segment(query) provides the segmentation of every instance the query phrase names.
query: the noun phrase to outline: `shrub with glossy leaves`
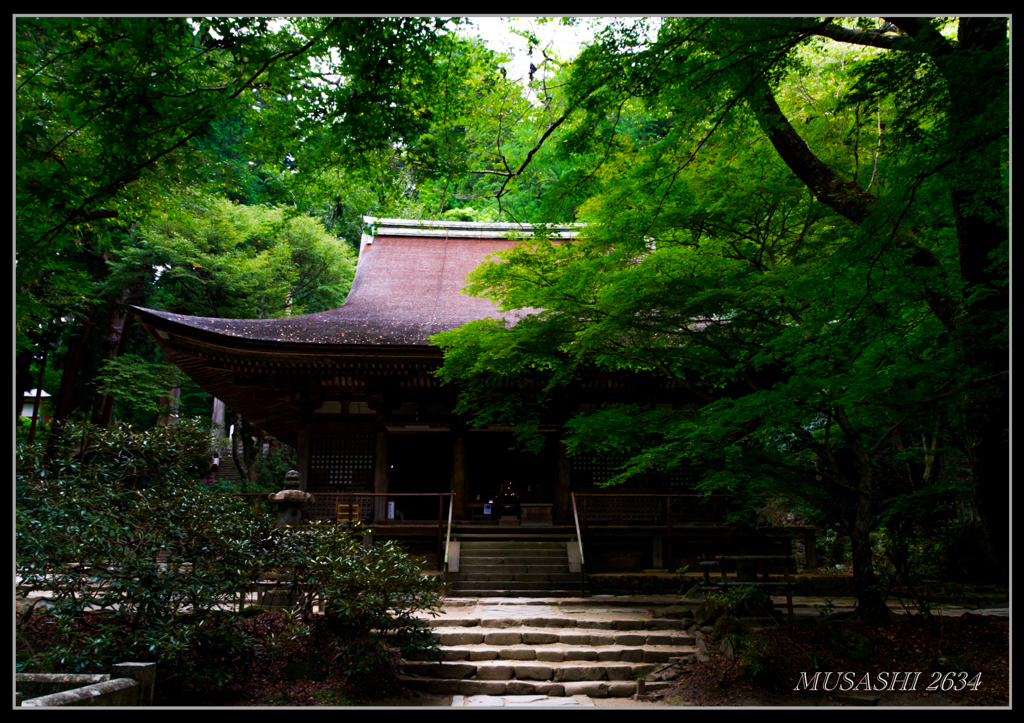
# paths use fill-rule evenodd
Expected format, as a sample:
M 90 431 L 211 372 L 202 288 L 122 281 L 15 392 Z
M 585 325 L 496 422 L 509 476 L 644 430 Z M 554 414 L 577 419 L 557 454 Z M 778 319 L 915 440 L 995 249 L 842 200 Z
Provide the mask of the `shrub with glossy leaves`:
M 439 583 L 422 575 L 416 561 L 391 542 L 362 549 L 363 532 L 328 524 L 302 528 L 277 528 L 269 515 L 259 515 L 229 496 L 211 494 L 190 470 L 207 440 L 184 427 L 135 435 L 123 430 L 81 429 L 86 443 L 64 447 L 44 471 L 36 450 L 20 449 L 17 521 L 17 567 L 23 586 L 53 591 L 48 645 L 19 659 L 19 669 L 41 672 L 102 672 L 118 660 L 158 661 L 162 674 L 225 680 L 255 655 L 255 644 L 242 627 L 242 617 L 222 610 L 268 570 L 279 570 L 284 581 L 302 591 L 304 600 L 323 599 L 328 602 L 326 619 L 319 622 L 329 628 L 341 673 L 353 673 L 373 669 L 388 658 L 390 648 L 406 652 L 435 644 L 429 630 L 412 614 L 420 608 L 436 609 L 440 603 Z M 22 613 L 19 632 L 28 625 L 33 611 Z M 309 604 L 302 606 L 308 624 L 314 623 Z
M 333 643 L 341 670 L 347 674 L 371 671 L 386 662 L 390 647 L 403 655 L 434 648 L 437 643 L 425 621 L 413 614 L 418 610 L 436 612 L 442 603 L 440 581 L 423 573 L 417 560 L 408 554 L 394 541 L 378 542 L 364 552 L 361 541 L 368 531 L 358 526 L 351 529 L 329 523 L 315 522 L 306 527 L 297 529 L 287 528 L 281 539 L 280 559 L 288 561 L 293 584 L 298 584 L 305 592 L 307 617 L 313 600 L 319 598 L 325 602 L 326 623 L 333 635 Z

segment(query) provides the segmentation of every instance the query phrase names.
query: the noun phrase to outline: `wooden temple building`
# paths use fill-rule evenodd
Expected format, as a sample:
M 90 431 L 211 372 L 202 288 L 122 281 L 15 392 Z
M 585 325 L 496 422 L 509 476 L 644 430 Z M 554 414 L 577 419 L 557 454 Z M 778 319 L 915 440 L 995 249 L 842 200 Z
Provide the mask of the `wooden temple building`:
M 674 569 L 703 555 L 732 550 L 722 499 L 702 501 L 693 493 L 687 471 L 640 480 L 627 487 L 602 488 L 622 460 L 596 457 L 568 457 L 561 443 L 561 425 L 573 414 L 606 402 L 625 401 L 661 405 L 690 404 L 688 393 L 659 377 L 595 372 L 567 389 L 540 428 L 547 440 L 540 454 L 512 451 L 512 429 L 500 427 L 475 428 L 453 413 L 459 389 L 441 384 L 434 374 L 442 362 L 441 350 L 428 342 L 431 335 L 484 317 L 502 317 L 494 303 L 461 293 L 468 273 L 493 253 L 531 234 L 518 225 L 367 218 L 354 281 L 344 305 L 331 311 L 289 318 L 248 320 L 193 317 L 135 308 L 138 320 L 172 361 L 204 389 L 274 437 L 297 449 L 300 487 L 315 496 L 303 515 L 330 521 L 357 517 L 371 526 L 376 537 L 403 540 L 412 550 L 431 553 L 442 531 L 454 539 L 480 535 L 584 537 L 590 571 Z M 552 237 L 569 240 L 579 229 L 562 226 Z

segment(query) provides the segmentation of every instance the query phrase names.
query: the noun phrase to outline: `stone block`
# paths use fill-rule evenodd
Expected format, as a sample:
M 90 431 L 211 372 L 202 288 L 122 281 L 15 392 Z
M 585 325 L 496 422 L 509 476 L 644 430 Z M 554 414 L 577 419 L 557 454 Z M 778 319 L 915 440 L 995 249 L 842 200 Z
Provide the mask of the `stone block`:
M 568 645 L 590 645 L 590 635 L 584 632 L 564 632 L 559 634 L 559 642 Z
M 559 648 L 552 648 L 548 649 L 536 649 L 536 660 L 546 662 L 562 662 L 564 659 L 564 651 Z
M 642 662 L 649 663 L 667 663 L 670 657 L 674 655 L 674 651 L 666 650 L 654 650 L 648 649 L 644 651 Z
M 506 687 L 506 695 L 527 695 L 538 694 L 534 684 L 530 682 L 515 680 L 507 682 Z
M 458 682 L 458 693 L 465 696 L 478 695 L 484 695 L 499 696 L 504 694 L 506 689 L 506 683 L 502 681 L 472 680 L 463 680 Z
M 629 697 L 635 694 L 637 687 L 635 682 L 611 682 L 608 687 L 608 697 L 621 698 Z
M 541 665 L 517 665 L 514 667 L 516 680 L 529 680 L 548 681 L 552 679 L 553 673 L 551 666 Z
M 678 637 L 667 634 L 652 633 L 646 636 L 646 645 L 674 645 L 687 644 Z
M 514 676 L 514 669 L 512 666 L 499 664 L 478 665 L 475 672 L 478 680 L 497 680 L 504 681 L 511 680 Z
M 615 645 L 615 635 L 611 634 L 591 634 L 589 637 L 589 644 L 592 646 L 596 646 Z
M 556 643 L 559 642 L 559 634 L 554 632 L 536 631 L 522 631 L 522 642 L 525 644 L 531 644 L 535 645 Z
M 458 630 L 459 631 L 444 631 L 436 634 L 441 645 L 451 646 L 479 644 L 483 642 L 484 637 L 483 633 Z
M 489 645 L 514 645 L 522 643 L 522 634 L 517 631 L 503 631 L 499 632 L 489 632 L 484 634 L 482 641 Z
M 607 679 L 611 681 L 626 681 L 633 680 L 641 674 L 638 670 L 638 666 L 628 665 L 613 665 L 606 668 Z
M 555 668 L 553 679 L 556 682 L 602 681 L 607 679 L 607 670 L 606 666 L 586 665 L 562 667 Z
M 614 620 L 613 630 L 638 630 L 643 629 L 644 621 L 638 620 Z
M 592 698 L 606 698 L 609 694 L 609 685 L 606 683 L 591 681 L 585 682 L 570 682 L 564 683 L 564 696 L 570 696 L 583 695 Z
M 564 661 L 594 661 L 598 659 L 598 653 L 595 649 L 587 647 L 582 647 L 578 648 L 569 648 L 564 651 Z
M 605 648 L 597 651 L 597 660 L 601 662 L 618 662 L 623 659 L 621 657 L 626 650 L 617 646 L 609 648 Z
M 472 661 L 484 661 L 497 659 L 500 650 L 496 648 L 472 648 L 468 650 L 469 655 L 468 659 Z
M 503 660 L 535 660 L 535 651 L 531 648 L 500 648 L 498 651 L 498 659 Z
M 615 636 L 615 644 L 620 645 L 638 646 L 647 643 L 647 634 L 628 633 Z
M 644 648 L 627 648 L 624 650 L 619 651 L 619 655 L 618 659 L 624 663 L 640 663 L 644 662 Z

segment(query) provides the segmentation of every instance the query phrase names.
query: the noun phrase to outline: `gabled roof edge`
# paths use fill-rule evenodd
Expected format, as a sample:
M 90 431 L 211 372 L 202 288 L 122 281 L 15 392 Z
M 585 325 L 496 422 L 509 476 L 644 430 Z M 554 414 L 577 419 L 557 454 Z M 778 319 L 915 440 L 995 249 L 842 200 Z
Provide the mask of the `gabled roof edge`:
M 534 236 L 534 225 L 525 223 L 495 223 L 379 218 L 364 215 L 363 220 L 368 228 L 363 234 L 361 246 L 372 242 L 372 238 L 379 236 L 414 236 L 464 238 L 525 238 Z M 572 238 L 581 232 L 583 224 L 561 224 L 552 226 L 551 238 L 562 239 Z

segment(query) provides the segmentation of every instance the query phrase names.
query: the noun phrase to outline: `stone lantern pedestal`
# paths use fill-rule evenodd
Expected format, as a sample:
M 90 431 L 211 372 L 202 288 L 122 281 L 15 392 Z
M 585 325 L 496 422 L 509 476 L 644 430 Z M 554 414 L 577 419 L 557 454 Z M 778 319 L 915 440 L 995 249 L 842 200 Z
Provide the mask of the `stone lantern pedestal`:
M 303 507 L 313 500 L 313 495 L 299 489 L 299 473 L 293 469 L 287 473 L 283 491 L 268 495 L 268 499 L 278 504 L 278 515 L 277 524 L 281 527 L 300 527 Z M 261 606 L 270 611 L 280 610 L 302 602 L 303 592 L 296 590 L 289 590 L 285 588 L 271 588 L 265 592 L 261 599 Z
M 278 525 L 297 527 L 301 522 L 301 513 L 304 506 L 311 502 L 313 498 L 311 494 L 299 489 L 299 473 L 293 469 L 287 473 L 284 490 L 268 495 L 269 501 L 278 503 Z

